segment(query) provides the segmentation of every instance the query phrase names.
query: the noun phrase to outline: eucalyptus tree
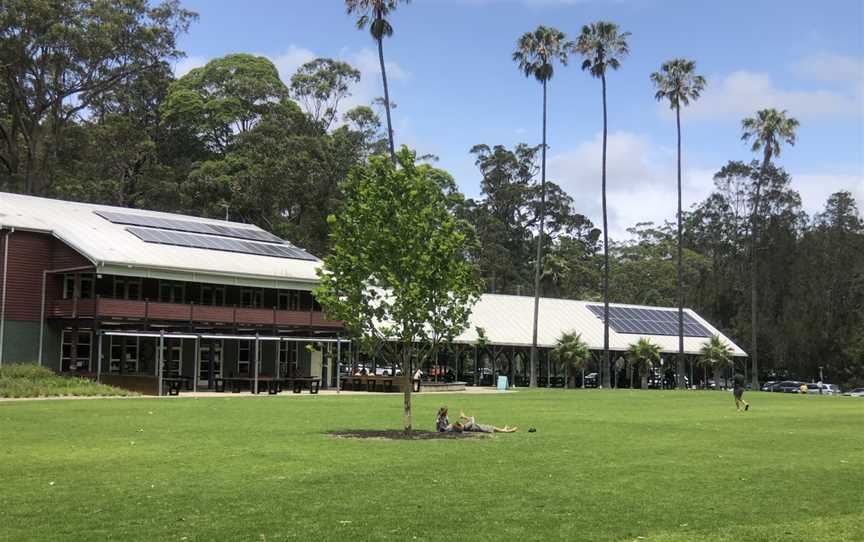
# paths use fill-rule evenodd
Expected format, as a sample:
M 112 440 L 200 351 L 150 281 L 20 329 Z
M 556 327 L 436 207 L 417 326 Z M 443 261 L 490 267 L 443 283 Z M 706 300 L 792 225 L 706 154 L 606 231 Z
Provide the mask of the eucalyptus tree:
M 290 82 L 290 96 L 298 102 L 309 117 L 321 130 L 326 132 L 336 117 L 340 102 L 351 95 L 349 89 L 351 84 L 359 81 L 361 76 L 359 71 L 347 63 L 329 58 L 318 58 L 303 64 L 292 76 Z
M 661 353 L 660 346 L 643 337 L 636 342 L 630 345 L 627 352 L 628 359 L 634 369 L 639 371 L 641 379 L 641 388 L 647 388 L 647 379 L 649 371 L 661 361 Z
M 581 335 L 572 330 L 571 332 L 563 332 L 561 336 L 556 340 L 556 344 L 551 353 L 552 358 L 558 362 L 565 370 L 565 386 L 569 386 L 569 382 L 571 371 L 582 371 L 582 386 L 584 389 L 584 371 L 591 357 L 590 349 L 586 343 L 581 339 Z
M 573 49 L 583 56 L 582 69 L 588 71 L 592 76 L 601 80 L 602 86 L 603 120 L 601 184 L 602 189 L 603 239 L 604 261 L 603 293 L 604 301 L 604 374 L 608 374 L 610 366 L 609 340 L 609 255 L 606 183 L 607 127 L 608 123 L 607 114 L 606 79 L 607 68 L 617 70 L 620 66 L 621 61 L 629 52 L 628 39 L 630 32 L 621 32 L 616 24 L 605 21 L 598 21 L 583 27 Z
M 681 127 L 680 114 L 681 106 L 687 106 L 690 102 L 698 99 L 705 85 L 705 78 L 695 73 L 695 62 L 687 59 L 677 58 L 662 64 L 660 71 L 652 73 L 650 77 L 656 89 L 655 99 L 668 101 L 670 108 L 675 110 L 677 134 L 677 243 L 678 319 L 679 350 L 677 364 L 677 386 L 683 389 L 685 372 L 684 355 L 684 317 L 683 313 L 684 295 L 683 272 L 683 238 L 681 160 Z
M 512 58 L 526 77 L 534 76 L 536 80 L 542 84 L 543 93 L 542 110 L 541 180 L 541 198 L 538 213 L 540 217 L 537 240 L 534 283 L 534 307 L 532 341 L 530 356 L 530 387 L 536 387 L 537 346 L 542 249 L 546 198 L 546 156 L 547 152 L 546 137 L 547 89 L 549 80 L 554 76 L 554 61 L 560 61 L 563 65 L 567 64 L 568 51 L 573 45 L 566 40 L 566 35 L 557 29 L 540 25 L 534 31 L 523 34 L 517 41 L 517 49 L 512 53 Z
M 356 24 L 358 29 L 364 29 L 368 24 L 372 37 L 377 42 L 378 53 L 384 93 L 384 105 L 386 114 L 388 139 L 391 159 L 393 163 L 397 163 L 393 134 L 391 115 L 391 105 L 383 51 L 383 38 L 392 36 L 394 29 L 386 17 L 396 9 L 399 3 L 409 3 L 411 0 L 346 0 L 347 14 L 358 16 Z
M 785 110 L 779 111 L 773 108 L 759 110 L 754 117 L 749 117 L 742 120 L 742 141 L 751 142 L 751 150 L 755 153 L 762 152 L 762 160 L 760 173 L 756 178 L 751 215 L 750 271 L 751 279 L 751 327 L 752 383 L 753 389 L 759 389 L 758 360 L 757 292 L 758 264 L 757 251 L 759 232 L 759 221 L 761 189 L 771 162 L 772 158 L 780 156 L 783 142 L 794 146 L 799 122 L 794 118 L 788 117 Z

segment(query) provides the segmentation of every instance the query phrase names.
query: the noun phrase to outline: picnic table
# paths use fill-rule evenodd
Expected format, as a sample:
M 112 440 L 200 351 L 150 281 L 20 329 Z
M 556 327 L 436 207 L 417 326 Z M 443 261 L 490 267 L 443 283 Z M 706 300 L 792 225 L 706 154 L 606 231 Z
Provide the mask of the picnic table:
M 394 391 L 394 381 L 397 377 L 392 376 L 374 375 L 353 375 L 351 376 L 342 377 L 343 388 L 345 384 L 350 384 L 352 390 L 364 390 L 370 392 L 376 392 L 380 383 L 381 390 L 389 392 Z
M 179 395 L 181 388 L 190 391 L 193 389 L 192 384 L 192 377 L 183 375 L 172 375 L 163 377 L 163 383 L 168 386 L 168 395 L 175 396 Z
M 274 395 L 282 392 L 284 388 L 288 387 L 292 388 L 293 393 L 301 393 L 304 388 L 308 389 L 311 394 L 317 394 L 320 388 L 320 378 L 303 376 L 295 377 L 283 377 L 259 376 L 257 380 L 258 384 L 257 394 L 266 390 L 269 395 Z M 226 385 L 234 393 L 239 393 L 243 387 L 248 387 L 251 393 L 255 393 L 255 378 L 246 376 L 229 376 L 215 378 L 215 388 L 217 392 L 225 392 Z

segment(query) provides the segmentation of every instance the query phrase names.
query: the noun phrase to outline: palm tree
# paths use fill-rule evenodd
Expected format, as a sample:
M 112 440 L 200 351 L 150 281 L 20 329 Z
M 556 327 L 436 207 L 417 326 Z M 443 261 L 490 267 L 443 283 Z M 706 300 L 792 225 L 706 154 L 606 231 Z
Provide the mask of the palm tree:
M 517 41 L 517 48 L 511 56 L 526 77 L 534 76 L 542 85 L 543 91 L 542 114 L 542 153 L 541 176 L 541 199 L 539 211 L 539 227 L 535 266 L 533 331 L 530 355 L 530 387 L 536 387 L 537 346 L 541 268 L 546 196 L 546 122 L 547 100 L 547 84 L 554 74 L 553 63 L 557 60 L 566 66 L 567 62 L 567 52 L 573 45 L 566 41 L 566 35 L 557 29 L 540 25 L 532 32 L 525 33 Z
M 799 125 L 797 120 L 786 115 L 786 110 L 781 111 L 771 108 L 758 111 L 755 118 L 749 117 L 742 120 L 742 141 L 752 141 L 751 150 L 755 153 L 762 151 L 763 155 L 760 174 L 756 180 L 751 215 L 751 244 L 750 248 L 751 284 L 752 388 L 759 390 L 757 335 L 757 255 L 758 233 L 761 190 L 772 157 L 780 155 L 782 142 L 794 145 L 796 137 L 795 132 Z
M 553 349 L 551 355 L 565 370 L 565 385 L 569 387 L 570 375 L 570 371 L 578 372 L 582 371 L 582 386 L 584 389 L 584 371 L 591 357 L 588 345 L 582 341 L 581 335 L 575 332 L 564 332 L 556 342 L 556 346 Z
M 359 16 L 356 24 L 358 29 L 362 29 L 369 25 L 370 33 L 377 43 L 379 60 L 383 83 L 384 95 L 384 103 L 386 114 L 389 145 L 391 160 L 396 164 L 396 159 L 391 114 L 391 106 L 383 52 L 383 38 L 392 36 L 393 28 L 385 17 L 395 10 L 400 2 L 408 4 L 411 0 L 346 0 L 347 14 Z
M 701 357 L 698 363 L 707 371 L 710 367 L 713 371 L 715 384 L 718 390 L 720 386 L 721 371 L 725 368 L 732 367 L 731 354 L 731 348 L 715 333 L 711 338 L 704 342 L 700 352 Z
M 692 101 L 698 99 L 705 85 L 705 77 L 695 74 L 695 62 L 687 59 L 677 58 L 662 64 L 659 72 L 652 73 L 650 77 L 656 89 L 655 100 L 668 100 L 671 109 L 675 110 L 676 116 L 677 138 L 677 183 L 678 195 L 677 218 L 677 238 L 678 306 L 679 350 L 677 364 L 677 386 L 683 389 L 685 372 L 684 355 L 684 321 L 683 310 L 684 296 L 683 273 L 683 242 L 682 209 L 681 152 L 681 134 L 680 111 L 681 105 L 687 106 Z
M 641 379 L 641 388 L 647 388 L 647 379 L 649 370 L 660 362 L 661 353 L 659 345 L 653 344 L 649 339 L 641 338 L 635 343 L 631 344 L 628 350 L 628 358 L 633 367 L 639 371 Z
M 602 161 L 602 201 L 604 256 L 604 375 L 608 378 L 610 371 L 609 334 L 609 274 L 608 225 L 606 187 L 607 122 L 606 76 L 607 68 L 618 69 L 622 58 L 629 53 L 627 39 L 629 32 L 620 33 L 617 24 L 604 21 L 599 21 L 583 27 L 574 50 L 584 57 L 582 69 L 589 71 L 592 76 L 601 79 L 602 85 L 603 117 Z

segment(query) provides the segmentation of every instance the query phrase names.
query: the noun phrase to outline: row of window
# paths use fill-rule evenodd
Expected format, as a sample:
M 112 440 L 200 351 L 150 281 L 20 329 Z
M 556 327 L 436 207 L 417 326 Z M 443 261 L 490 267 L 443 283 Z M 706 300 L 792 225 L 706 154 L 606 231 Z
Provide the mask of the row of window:
M 178 303 L 194 302 L 202 305 L 215 306 L 226 306 L 226 286 L 200 284 L 197 298 L 193 300 L 191 293 L 187 296 L 186 283 L 159 280 L 159 302 Z M 66 274 L 63 278 L 62 298 L 67 300 L 76 297 L 83 299 L 93 299 L 95 292 L 93 275 L 81 275 L 76 284 L 76 274 Z M 112 293 L 114 299 L 142 300 L 142 278 L 114 277 Z M 284 291 L 277 294 L 277 310 L 301 311 L 301 291 Z M 240 299 L 240 306 L 246 308 L 261 308 L 263 304 L 263 288 L 242 288 Z
M 64 330 L 62 334 L 61 371 L 92 371 L 90 364 L 93 341 L 92 331 L 80 329 L 77 334 L 70 330 Z M 107 372 L 113 374 L 137 374 L 141 372 L 140 363 L 141 339 L 137 337 L 113 337 L 109 340 Z M 211 370 L 210 362 L 212 361 L 213 378 L 222 376 L 223 345 L 221 340 L 202 345 L 198 362 L 200 379 L 206 380 Z M 177 344 L 164 344 L 163 349 L 164 375 L 182 375 L 182 343 Z M 291 375 L 297 364 L 299 343 L 279 342 L 280 374 Z M 248 375 L 253 358 L 253 340 L 239 341 L 237 355 L 237 372 L 241 375 Z

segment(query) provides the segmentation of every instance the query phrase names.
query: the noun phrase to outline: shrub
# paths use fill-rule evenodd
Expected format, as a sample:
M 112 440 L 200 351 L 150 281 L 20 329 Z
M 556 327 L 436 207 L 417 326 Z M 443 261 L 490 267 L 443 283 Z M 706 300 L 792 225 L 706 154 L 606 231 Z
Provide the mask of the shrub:
M 82 378 L 57 375 L 49 369 L 32 364 L 9 364 L 0 369 L 0 397 L 20 398 L 25 397 L 76 396 L 129 396 L 138 394 L 126 390 L 98 383 Z

